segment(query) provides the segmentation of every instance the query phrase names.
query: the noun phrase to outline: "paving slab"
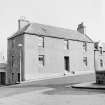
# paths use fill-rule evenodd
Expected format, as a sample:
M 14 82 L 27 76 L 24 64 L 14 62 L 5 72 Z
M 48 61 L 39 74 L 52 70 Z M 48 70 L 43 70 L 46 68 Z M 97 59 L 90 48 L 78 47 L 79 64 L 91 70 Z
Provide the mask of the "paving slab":
M 97 84 L 94 82 L 86 82 L 88 83 L 83 83 L 77 84 L 70 86 L 73 88 L 78 88 L 91 89 L 105 89 L 105 85 Z M 69 87 L 68 85 L 67 87 Z

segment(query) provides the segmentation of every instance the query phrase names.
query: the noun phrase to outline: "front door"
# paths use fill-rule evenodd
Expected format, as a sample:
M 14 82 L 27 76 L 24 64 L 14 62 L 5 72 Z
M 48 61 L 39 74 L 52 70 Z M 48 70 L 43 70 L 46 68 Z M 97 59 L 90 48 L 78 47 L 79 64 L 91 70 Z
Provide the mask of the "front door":
M 6 73 L 4 72 L 0 72 L 1 80 L 1 84 L 4 85 L 5 85 L 6 77 Z
M 69 68 L 69 56 L 65 56 L 64 59 L 64 61 L 65 65 L 64 63 L 65 69 L 65 70 L 69 72 L 70 71 Z
M 20 73 L 18 73 L 18 82 L 20 82 Z

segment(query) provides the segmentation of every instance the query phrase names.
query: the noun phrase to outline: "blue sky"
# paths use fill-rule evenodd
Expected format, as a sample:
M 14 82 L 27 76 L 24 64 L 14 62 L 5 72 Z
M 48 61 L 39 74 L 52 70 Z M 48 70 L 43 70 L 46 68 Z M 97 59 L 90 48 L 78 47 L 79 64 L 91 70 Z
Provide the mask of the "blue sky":
M 78 24 L 82 22 L 84 22 L 84 23 L 86 27 L 86 32 L 90 38 L 91 38 L 96 41 L 100 40 L 105 42 L 105 28 L 104 30 L 105 24 L 105 13 L 104 15 L 105 9 L 105 4 L 104 0 L 0 0 L 0 52 L 2 52 L 6 57 L 7 45 L 7 37 L 11 36 L 16 30 L 17 30 L 18 26 L 17 20 L 22 16 L 24 16 L 29 20 L 32 22 L 36 22 L 40 23 L 45 24 L 62 27 L 72 29 L 76 29 Z

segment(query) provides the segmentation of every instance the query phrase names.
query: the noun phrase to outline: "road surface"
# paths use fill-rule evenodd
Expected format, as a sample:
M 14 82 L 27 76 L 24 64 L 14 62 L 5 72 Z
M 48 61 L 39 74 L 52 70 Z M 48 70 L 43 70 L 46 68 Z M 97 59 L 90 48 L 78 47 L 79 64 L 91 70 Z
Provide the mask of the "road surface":
M 87 89 L 77 89 L 69 87 L 66 87 L 66 85 L 54 85 L 40 86 L 32 84 L 33 85 L 31 85 L 27 83 L 24 85 L 18 85 L 8 86 L 0 87 L 0 105 L 105 105 L 105 90 L 101 90 Z

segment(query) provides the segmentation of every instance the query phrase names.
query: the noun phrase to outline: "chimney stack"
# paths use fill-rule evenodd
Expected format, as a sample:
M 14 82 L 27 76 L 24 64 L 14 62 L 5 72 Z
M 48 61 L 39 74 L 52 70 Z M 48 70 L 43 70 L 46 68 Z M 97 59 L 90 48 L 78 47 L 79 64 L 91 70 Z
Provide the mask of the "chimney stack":
M 98 50 L 99 48 L 99 42 L 95 42 L 94 45 L 95 50 Z
M 30 23 L 29 21 L 24 18 L 20 18 L 18 21 L 18 30 L 20 30 Z
M 82 21 L 78 26 L 77 31 L 81 33 L 81 34 L 85 34 L 85 27 Z

